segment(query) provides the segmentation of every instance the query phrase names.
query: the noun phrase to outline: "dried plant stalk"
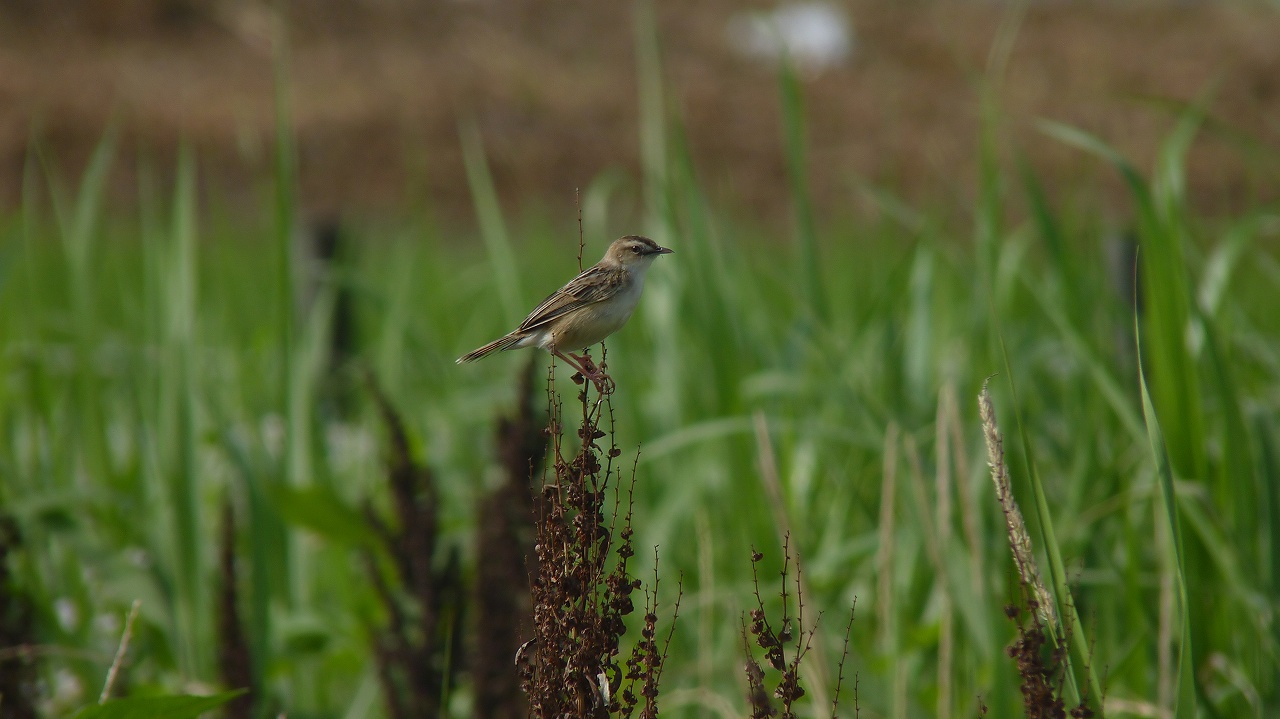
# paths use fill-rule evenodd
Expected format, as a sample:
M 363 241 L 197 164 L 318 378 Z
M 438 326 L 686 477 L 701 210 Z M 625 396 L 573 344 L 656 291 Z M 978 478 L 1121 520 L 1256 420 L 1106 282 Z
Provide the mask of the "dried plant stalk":
M 996 495 L 1005 518 L 1008 536 L 1015 565 L 1022 581 L 1032 592 L 1040 618 L 1057 632 L 1061 630 L 1053 601 L 1041 579 L 1034 556 L 1032 543 L 1021 512 L 1013 495 L 1007 466 L 1004 457 L 1003 440 L 996 421 L 994 409 L 988 388 L 984 381 L 979 397 L 979 413 Z
M 620 473 L 613 463 L 622 452 L 599 426 L 605 420 L 613 427 L 612 407 L 607 394 L 592 400 L 588 387 L 577 393 L 581 412 L 578 423 L 576 448 L 566 439 L 562 406 L 550 377 L 548 383 L 550 462 L 538 500 L 535 553 L 537 570 L 532 583 L 534 614 L 533 638 L 520 647 L 516 666 L 534 718 L 632 716 L 638 707 L 641 719 L 657 718 L 658 683 L 671 635 L 660 647 L 657 637 L 657 580 L 647 598 L 641 636 L 625 661 L 620 655 L 620 640 L 627 630 L 624 619 L 636 610 L 632 595 L 642 584 L 628 572 L 628 560 L 633 556 L 630 493 L 625 509 L 617 483 Z M 607 450 L 598 441 L 607 437 L 611 440 Z

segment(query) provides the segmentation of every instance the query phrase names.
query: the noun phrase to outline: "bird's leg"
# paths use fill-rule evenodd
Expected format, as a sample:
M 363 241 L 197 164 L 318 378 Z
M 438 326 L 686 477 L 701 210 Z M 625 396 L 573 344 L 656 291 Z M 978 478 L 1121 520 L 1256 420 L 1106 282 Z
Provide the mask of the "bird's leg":
M 611 378 L 601 370 L 597 368 L 588 356 L 578 356 L 571 353 L 566 354 L 554 349 L 552 353 L 560 358 L 593 383 L 601 394 L 609 394 L 613 390 Z
M 603 368 L 598 368 L 594 363 L 589 354 L 585 353 L 581 356 L 571 353 L 568 354 L 582 367 L 592 372 L 598 371 L 603 372 Z
M 591 358 L 589 354 L 585 353 L 580 356 L 570 353 L 589 374 L 585 375 L 592 379 L 601 395 L 612 394 L 615 387 L 611 378 L 604 370 L 603 365 L 596 365 Z
M 577 356 L 570 353 L 567 355 L 557 350 L 552 350 L 553 354 L 561 359 L 573 369 L 587 379 L 594 379 L 596 373 L 586 368 Z

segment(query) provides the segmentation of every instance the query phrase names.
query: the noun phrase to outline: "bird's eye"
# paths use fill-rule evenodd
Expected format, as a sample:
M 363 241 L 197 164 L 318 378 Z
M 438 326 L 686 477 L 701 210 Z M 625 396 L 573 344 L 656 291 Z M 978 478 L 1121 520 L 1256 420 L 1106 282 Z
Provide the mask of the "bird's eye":
M 641 254 L 641 249 L 639 246 L 635 246 L 633 247 L 632 248 L 632 252 L 636 254 Z

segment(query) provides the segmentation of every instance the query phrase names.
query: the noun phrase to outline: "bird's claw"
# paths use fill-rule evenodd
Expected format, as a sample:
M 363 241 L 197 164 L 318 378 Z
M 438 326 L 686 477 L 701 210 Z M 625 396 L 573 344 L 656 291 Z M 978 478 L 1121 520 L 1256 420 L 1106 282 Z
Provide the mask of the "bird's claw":
M 572 375 L 571 379 L 575 384 L 582 385 L 586 380 L 590 380 L 600 394 L 605 395 L 611 395 L 617 387 L 611 377 L 599 371 L 584 375 L 584 373 L 580 371 Z
M 582 371 L 575 375 L 574 381 L 578 382 L 578 376 L 591 380 L 600 394 L 611 395 L 617 387 L 611 377 L 605 373 L 603 366 L 597 366 L 588 355 L 571 355 L 580 365 Z

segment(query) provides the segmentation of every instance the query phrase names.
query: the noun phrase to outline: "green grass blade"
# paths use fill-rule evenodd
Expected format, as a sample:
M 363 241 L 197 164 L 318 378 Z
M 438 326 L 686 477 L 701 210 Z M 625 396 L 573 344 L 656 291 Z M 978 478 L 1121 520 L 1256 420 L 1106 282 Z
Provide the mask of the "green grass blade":
M 1218 403 L 1217 439 L 1221 447 L 1214 476 L 1206 479 L 1213 479 L 1215 504 L 1234 537 L 1234 543 L 1250 565 L 1259 560 L 1254 550 L 1259 524 L 1257 510 L 1260 506 L 1260 478 L 1255 476 L 1252 459 L 1254 450 L 1244 411 L 1244 401 L 1236 377 L 1237 370 L 1221 340 L 1218 325 L 1197 307 L 1193 307 L 1196 326 L 1200 328 L 1203 339 L 1203 353 L 1208 360 L 1207 377 Z
M 33 140 L 24 164 L 21 191 L 21 212 L 20 217 L 23 240 L 24 292 L 27 303 L 32 307 L 40 306 L 40 298 L 38 294 L 36 273 L 37 261 L 36 244 L 41 228 L 41 217 L 37 209 L 39 202 L 38 194 L 39 190 L 38 156 L 35 150 Z
M 908 318 L 903 339 L 904 389 L 912 407 L 923 408 L 936 393 L 933 383 L 935 379 L 932 375 L 934 317 L 933 313 L 935 269 L 934 252 L 928 245 L 923 244 L 917 248 L 911 269 L 908 296 Z
M 1177 498 L 1174 483 L 1173 473 L 1162 430 L 1152 402 L 1142 365 L 1141 330 L 1135 317 L 1135 339 L 1137 343 L 1139 362 L 1139 379 L 1149 444 L 1156 470 L 1168 531 L 1167 536 L 1172 539 L 1181 613 L 1179 657 L 1176 683 L 1177 701 L 1175 708 L 1175 717 L 1193 717 L 1197 716 L 1195 681 L 1192 660 L 1191 620 L 1187 594 L 1186 572 Z
M 1269 596 L 1274 597 L 1280 595 L 1280 480 L 1280 449 L 1276 445 L 1276 437 L 1280 436 L 1270 416 L 1260 414 L 1253 418 L 1254 431 L 1259 440 L 1258 454 L 1255 461 L 1262 489 L 1262 495 L 1258 509 L 1261 520 L 1260 553 L 1263 557 L 1261 564 Z M 1271 637 L 1273 642 L 1280 644 L 1280 627 L 1272 626 Z
M 53 194 L 58 221 L 61 227 L 65 250 L 77 280 L 87 280 L 93 278 L 81 276 L 87 274 L 92 260 L 93 242 L 95 235 L 99 230 L 107 176 L 114 159 L 117 136 L 116 127 L 112 125 L 98 144 L 83 175 L 74 205 L 70 212 L 63 206 L 60 210 L 56 188 Z M 87 297 L 91 291 L 92 285 L 85 285 L 80 289 Z
M 1067 580 L 1067 574 L 1060 547 L 1053 526 L 1049 503 L 1038 469 L 1032 445 L 1021 411 L 1011 361 L 997 321 L 994 328 L 1009 385 L 1016 423 L 1027 467 L 1028 478 L 1035 500 L 1035 517 L 1040 541 L 1049 560 L 1049 574 L 1059 616 L 1070 625 L 1070 649 L 1074 658 L 1072 670 L 1066 674 L 1069 684 L 1079 695 L 1075 673 L 1083 668 L 1086 672 L 1088 697 L 1095 707 L 1102 707 L 1103 688 L 1094 668 L 1089 643 Z M 1063 641 L 1059 636 L 1055 641 Z
M 779 86 L 785 156 L 787 169 L 788 187 L 794 213 L 799 251 L 800 271 L 811 315 L 823 325 L 829 323 L 830 313 L 821 273 L 817 231 L 812 196 L 808 181 L 807 142 L 803 93 L 798 77 L 789 59 L 783 56 L 779 69 Z
M 1091 346 L 1081 332 L 1072 325 L 1060 303 L 1054 301 L 1044 290 L 1033 281 L 1027 280 L 1025 287 L 1037 301 L 1041 309 L 1067 346 L 1086 367 L 1095 386 L 1132 437 L 1136 439 L 1145 439 L 1146 432 L 1142 419 L 1132 406 L 1131 397 L 1124 389 L 1104 360 Z
M 974 249 L 978 264 L 976 278 L 983 290 L 990 293 L 994 287 L 1003 213 L 1001 199 L 1002 185 L 998 161 L 998 115 L 995 109 L 989 82 L 984 84 L 982 107 L 982 123 L 979 136 L 978 167 L 978 195 L 974 210 Z
M 205 676 L 210 633 L 203 631 L 209 604 L 202 578 L 206 574 L 201 551 L 204 532 L 200 516 L 201 496 L 198 461 L 199 441 L 196 379 L 197 297 L 195 166 L 190 148 L 183 146 L 179 156 L 167 266 L 163 275 L 167 286 L 165 307 L 165 337 L 167 360 L 162 371 L 173 411 L 176 434 L 172 437 L 176 460 L 168 474 L 170 478 L 169 499 L 173 514 L 174 548 L 174 575 L 177 579 L 177 614 L 181 626 L 186 670 L 194 677 Z
M 748 272 L 741 257 L 721 250 L 709 201 L 698 184 L 692 153 L 684 128 L 675 122 L 671 128 L 670 173 L 672 207 L 679 212 L 682 230 L 673 245 L 678 248 L 678 260 L 665 267 L 647 291 L 667 292 L 666 302 L 686 307 L 687 319 L 702 330 L 691 338 L 679 322 L 668 322 L 665 326 L 654 323 L 653 332 L 663 332 L 661 342 L 671 349 L 654 352 L 654 364 L 668 362 L 663 375 L 679 381 L 690 376 L 689 367 L 697 363 L 688 352 L 688 343 L 695 341 L 708 348 L 739 347 L 748 344 L 746 322 L 739 309 L 742 305 L 742 286 L 734 280 Z M 701 382 L 705 408 L 717 414 L 733 414 L 741 411 L 739 387 L 743 377 L 752 367 L 751 362 L 723 363 L 710 381 Z M 674 397 L 673 405 L 683 405 L 682 398 Z
M 283 374 L 281 386 L 286 394 L 291 384 L 288 376 L 294 336 L 294 316 L 290 310 L 294 301 L 294 273 L 296 266 L 294 242 L 297 229 L 296 190 L 297 159 L 293 127 L 290 74 L 291 70 L 289 39 L 287 29 L 287 3 L 283 0 L 277 0 L 273 18 L 272 58 L 275 123 L 275 143 L 273 159 L 274 179 L 274 237 L 277 256 L 277 300 L 281 309 L 280 319 L 281 365 Z M 286 408 L 290 402 L 286 396 L 283 401 Z
M 95 242 L 101 231 L 101 216 L 108 174 L 114 158 L 117 138 L 116 126 L 112 124 L 97 145 L 79 184 L 73 207 L 68 208 L 50 174 L 50 190 L 67 264 L 67 289 L 70 306 L 77 369 L 74 380 L 75 399 L 80 409 L 75 424 L 76 441 L 82 444 L 86 457 L 97 471 L 109 476 L 110 466 L 104 435 L 103 403 L 100 399 L 100 385 L 95 368 L 95 348 L 98 325 L 98 311 L 94 299 L 100 273 L 94 265 Z
M 996 36 L 989 48 L 985 71 L 977 80 L 981 116 L 978 138 L 978 194 L 974 215 L 975 250 L 978 258 L 978 269 L 976 277 L 982 289 L 994 287 L 997 260 L 1000 253 L 999 243 L 1002 236 L 1004 183 L 1000 167 L 1000 139 L 1002 132 L 1001 90 L 1025 12 L 1023 4 L 1016 4 L 1003 14 Z
M 1081 129 L 1061 123 L 1042 119 L 1037 125 L 1041 131 L 1065 144 L 1076 147 L 1104 159 L 1117 169 L 1140 205 L 1139 209 L 1144 212 L 1150 210 L 1152 200 L 1150 190 L 1140 172 L 1125 158 L 1117 151 L 1098 137 Z
M 1063 293 L 1064 299 L 1057 304 L 1064 308 L 1074 326 L 1083 326 L 1086 321 L 1083 316 L 1090 304 L 1081 297 L 1080 280 L 1076 265 L 1074 248 L 1070 247 L 1059 217 L 1052 207 L 1042 182 L 1024 154 L 1019 152 L 1017 156 L 1018 172 L 1029 207 L 1032 221 L 1048 252 L 1051 269 L 1055 276 L 1057 289 Z
M 310 531 L 329 541 L 346 546 L 375 550 L 381 548 L 381 539 L 370 526 L 365 516 L 345 503 L 332 487 L 320 484 L 299 488 L 276 484 L 267 487 L 268 498 L 281 518 L 290 524 Z
M 300 260 L 296 246 L 299 232 L 297 202 L 297 154 L 293 129 L 291 75 L 291 52 L 288 24 L 287 1 L 278 0 L 273 15 L 273 63 L 275 118 L 274 188 L 275 232 L 278 262 L 278 285 L 281 385 L 286 432 L 282 474 L 286 481 L 298 484 L 306 479 L 305 437 L 307 432 L 305 417 L 299 416 L 299 381 L 296 368 L 297 314 L 295 307 Z
M 641 0 L 636 4 L 635 41 L 637 59 L 640 153 L 643 181 L 647 232 L 662 238 L 675 229 L 667 194 L 669 174 L 665 92 L 662 75 L 656 15 L 653 0 Z
M 1199 125 L 1199 115 L 1185 116 L 1161 148 L 1156 175 L 1150 185 L 1131 163 L 1101 139 L 1077 128 L 1046 121 L 1039 123 L 1043 132 L 1063 142 L 1099 156 L 1114 166 L 1128 185 L 1136 203 L 1138 236 L 1143 248 L 1144 325 L 1152 345 L 1150 360 L 1155 369 L 1153 391 L 1163 409 L 1163 428 L 1171 438 L 1171 460 L 1183 476 L 1202 478 L 1208 474 L 1197 369 L 1186 345 L 1191 300 L 1186 264 L 1183 254 L 1188 234 L 1183 214 L 1185 155 Z
M 525 317 L 525 303 L 517 264 L 497 197 L 480 133 L 473 121 L 460 124 L 459 131 L 465 167 L 480 230 L 495 276 L 494 285 L 502 304 L 506 319 L 505 326 L 514 327 Z
M 1185 157 L 1199 125 L 1199 116 L 1189 115 L 1181 120 L 1160 149 L 1156 173 L 1152 180 L 1152 197 L 1156 222 L 1141 231 L 1145 317 L 1142 321 L 1148 343 L 1152 374 L 1151 386 L 1161 415 L 1161 429 L 1169 438 L 1168 451 L 1175 470 L 1181 476 L 1202 481 L 1209 481 L 1206 435 L 1197 359 L 1186 338 L 1191 327 L 1193 298 L 1185 253 L 1190 243 L 1189 229 L 1185 215 Z
M 1019 152 L 1017 156 L 1018 173 L 1031 211 L 1031 218 L 1048 250 L 1053 268 L 1067 280 L 1072 276 L 1070 251 L 1059 221 L 1051 206 L 1043 185 L 1024 153 Z
M 272 608 L 277 598 L 288 597 L 288 535 L 281 519 L 272 509 L 268 496 L 274 487 L 285 485 L 265 477 L 257 470 L 240 438 L 229 432 L 223 432 L 223 445 L 242 482 L 246 517 L 240 523 L 249 536 L 250 553 L 248 559 L 248 615 L 244 624 L 250 637 L 271 637 L 274 627 Z M 255 688 L 265 687 L 268 668 L 274 665 L 276 647 L 273 642 L 250 641 Z

